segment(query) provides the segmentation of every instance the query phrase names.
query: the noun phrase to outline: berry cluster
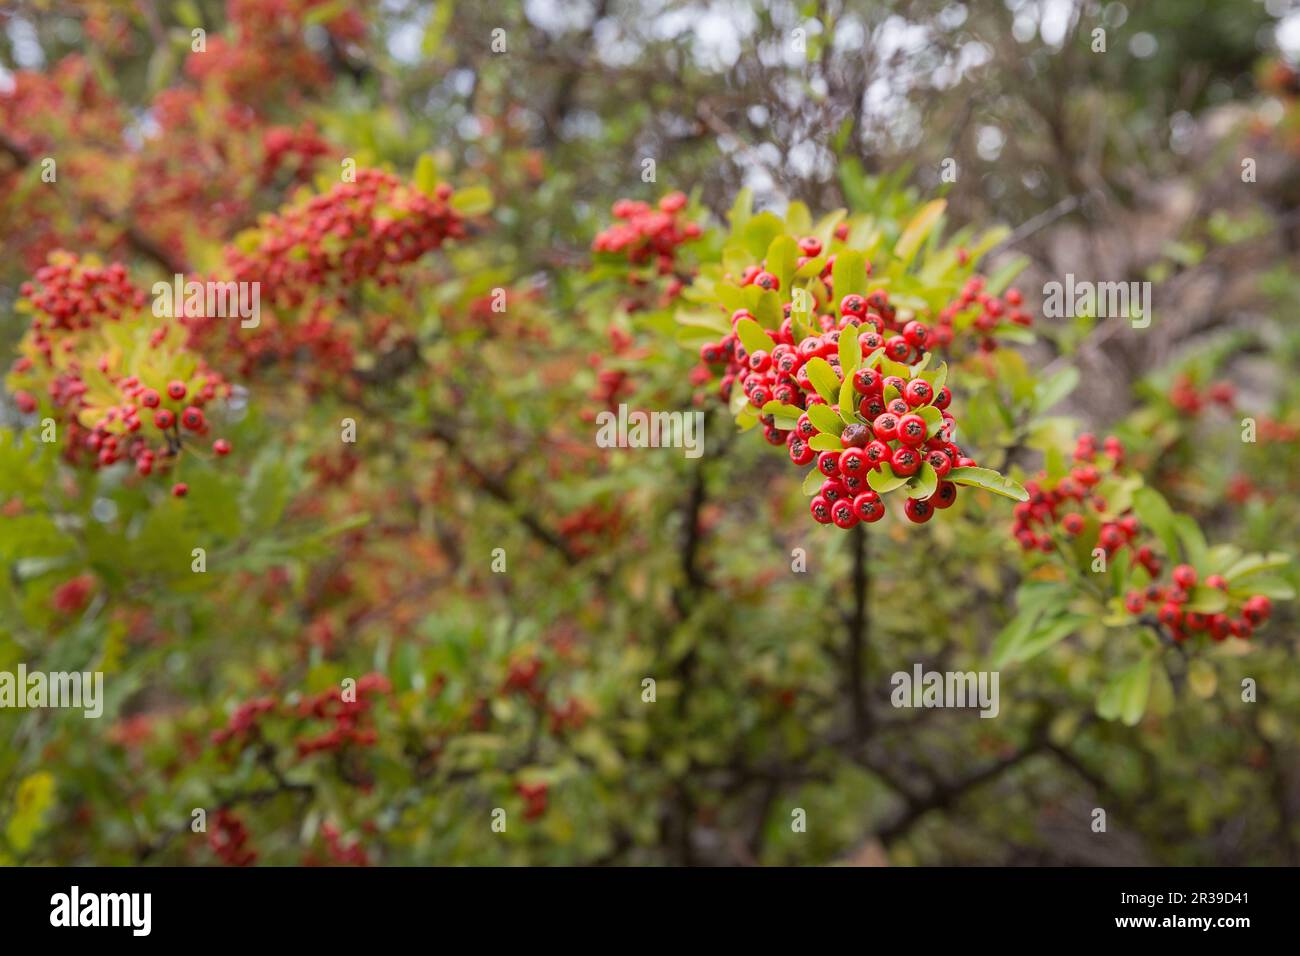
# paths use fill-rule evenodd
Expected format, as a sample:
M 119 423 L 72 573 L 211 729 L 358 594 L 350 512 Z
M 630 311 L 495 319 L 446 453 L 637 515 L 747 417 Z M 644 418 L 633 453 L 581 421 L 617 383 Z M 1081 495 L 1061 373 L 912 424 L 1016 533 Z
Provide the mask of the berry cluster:
M 542 816 L 547 808 L 548 784 L 544 782 L 517 782 L 515 788 L 525 802 L 524 819 L 528 821 L 534 820 Z
M 1023 307 L 1023 296 L 1017 288 L 1007 289 L 1000 297 L 984 291 L 985 279 L 977 274 L 966 282 L 959 297 L 939 311 L 933 332 L 935 347 L 946 347 L 952 342 L 955 331 L 970 329 L 979 334 L 979 349 L 986 352 L 995 350 L 997 346 L 994 336 L 995 331 L 1006 323 L 1023 327 L 1032 326 L 1032 316 Z
M 1235 408 L 1236 389 L 1233 383 L 1225 380 L 1215 382 L 1203 390 L 1199 389 L 1191 377 L 1181 373 L 1175 380 L 1170 390 L 1169 399 L 1174 408 L 1187 415 L 1193 416 L 1198 415 L 1209 405 L 1217 405 L 1229 411 Z
M 398 267 L 415 261 L 448 240 L 465 236 L 465 220 L 448 204 L 452 191 L 448 184 L 440 184 L 432 196 L 402 182 L 396 175 L 377 169 L 358 169 L 355 182 L 341 183 L 301 204 L 264 218 L 256 230 L 244 234 L 227 250 L 226 259 L 235 281 L 260 282 L 263 297 L 277 307 L 299 307 L 321 289 L 332 293 L 370 278 L 385 286 L 398 281 Z
M 1015 506 L 1012 533 L 1024 550 L 1051 553 L 1057 549 L 1057 529 L 1067 538 L 1076 539 L 1091 527 L 1097 538 L 1088 542 L 1090 548 L 1101 547 L 1109 558 L 1134 540 L 1142 531 L 1138 518 L 1128 510 L 1119 515 L 1109 515 L 1109 502 L 1093 492 L 1104 477 L 1122 469 L 1125 453 L 1122 443 L 1114 436 L 1107 437 L 1103 442 L 1104 460 L 1099 459 L 1095 436 L 1085 432 L 1078 438 L 1073 455 L 1075 465 L 1068 474 L 1049 482 L 1044 471 L 1024 485 L 1030 499 Z M 1150 546 L 1140 546 L 1135 553 L 1135 560 L 1144 565 L 1153 577 L 1160 572 L 1159 562 Z
M 702 230 L 697 223 L 686 221 L 679 215 L 687 205 L 688 199 L 682 192 L 672 192 L 662 197 L 655 208 L 644 202 L 624 199 L 615 202 L 611 210 L 616 222 L 598 234 L 592 242 L 592 252 L 619 256 L 635 267 L 653 262 L 659 275 L 671 275 L 675 270 L 675 257 L 680 246 L 699 237 Z
M 391 685 L 387 678 L 378 673 L 370 673 L 360 678 L 356 683 L 354 700 L 346 700 L 340 689 L 331 689 L 303 700 L 298 707 L 298 717 L 332 721 L 333 725 L 329 730 L 315 737 L 300 737 L 296 743 L 299 758 L 320 752 L 332 752 L 340 750 L 350 743 L 360 746 L 372 746 L 377 742 L 378 736 L 368 717 L 374 697 L 389 693 Z
M 59 252 L 22 287 L 23 306 L 34 315 L 9 379 L 20 411 L 32 414 L 39 406 L 35 393 L 44 390 L 67 428 L 65 456 L 76 464 L 88 455 L 90 467 L 99 468 L 130 460 L 140 475 L 147 476 L 178 458 L 186 438 L 205 438 L 211 430 L 204 407 L 231 392 L 228 382 L 180 345 L 181 330 L 170 324 L 154 325 L 143 317 L 144 294 L 133 286 L 120 263 L 105 267 L 83 263 L 70 253 Z M 210 444 L 217 457 L 230 454 L 231 444 L 220 437 Z M 172 494 L 185 495 L 185 485 L 175 484 Z M 184 377 L 166 377 L 182 369 Z
M 249 846 L 249 832 L 241 819 L 228 809 L 222 808 L 215 813 L 212 823 L 213 828 L 208 837 L 209 846 L 223 863 L 230 866 L 250 866 L 257 861 L 257 852 Z
M 345 843 L 340 829 L 329 821 L 322 823 L 320 831 L 324 840 L 329 863 L 362 867 L 370 865 L 369 857 L 359 840 L 353 839 Z M 313 866 L 320 865 L 322 861 L 312 851 L 304 855 L 304 865 Z
M 896 487 L 924 472 L 932 480 L 905 504 L 905 515 L 916 524 L 930 520 L 935 509 L 946 509 L 956 501 L 956 486 L 945 478 L 955 468 L 976 464 L 953 440 L 957 423 L 948 408 L 953 396 L 938 374 L 923 375 L 920 366 L 931 346 L 931 331 L 922 321 L 901 318 L 885 291 L 879 288 L 864 295 L 848 294 L 841 298 L 836 314 L 822 313 L 817 320 L 823 332 L 798 339 L 789 303 L 780 327 L 772 333 L 760 329 L 749 309 L 733 312 L 731 333 L 700 348 L 704 365 L 723 372 L 719 391 L 725 401 L 739 387 L 762 423 L 764 437 L 772 445 L 786 444 L 791 461 L 800 466 L 814 463 L 825 479 L 811 501 L 810 510 L 815 521 L 847 529 L 860 522 L 877 522 L 886 512 L 879 492 L 868 485 L 874 472 Z M 762 268 L 750 267 L 740 283 L 779 293 L 780 279 Z M 804 261 L 821 253 L 821 243 L 813 237 L 799 241 Z M 852 363 L 850 392 L 842 383 L 845 361 Z M 855 403 L 850 410 L 828 400 L 827 394 Z M 761 349 L 747 350 L 742 338 Z
M 1143 591 L 1131 591 L 1125 596 L 1124 605 L 1129 614 L 1140 615 L 1149 607 L 1157 608 L 1157 619 L 1176 641 L 1183 641 L 1197 633 L 1207 634 L 1216 642 L 1225 640 L 1229 635 L 1242 639 L 1250 638 L 1256 628 L 1267 622 L 1272 610 L 1272 603 L 1265 594 L 1253 594 L 1241 603 L 1235 616 L 1224 611 L 1209 613 L 1192 609 L 1192 593 L 1198 582 L 1198 573 L 1192 565 L 1182 564 L 1172 570 L 1172 583 L 1167 585 L 1152 583 Z M 1227 593 L 1228 582 L 1221 575 L 1210 575 L 1204 579 L 1204 587 Z

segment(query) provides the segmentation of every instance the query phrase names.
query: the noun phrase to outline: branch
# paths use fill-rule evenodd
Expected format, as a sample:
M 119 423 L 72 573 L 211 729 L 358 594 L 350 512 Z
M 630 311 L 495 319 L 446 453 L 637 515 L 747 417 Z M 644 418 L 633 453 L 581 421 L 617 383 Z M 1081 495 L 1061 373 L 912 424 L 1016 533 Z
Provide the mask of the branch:
M 516 496 L 502 481 L 488 473 L 471 458 L 460 443 L 458 436 L 443 424 L 435 424 L 430 431 L 431 436 L 442 442 L 480 489 L 515 512 L 523 526 L 540 542 L 554 550 L 571 566 L 579 563 L 579 558 L 565 539 L 544 524 L 530 511 L 520 507 Z

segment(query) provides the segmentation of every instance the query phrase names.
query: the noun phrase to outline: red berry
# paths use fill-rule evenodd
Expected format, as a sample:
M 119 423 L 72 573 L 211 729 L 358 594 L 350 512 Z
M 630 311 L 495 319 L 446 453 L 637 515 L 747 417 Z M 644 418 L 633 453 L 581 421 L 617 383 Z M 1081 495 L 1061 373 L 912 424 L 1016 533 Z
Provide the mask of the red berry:
M 934 406 L 942 410 L 946 409 L 949 405 L 951 401 L 951 392 L 946 385 L 938 390 L 933 402 Z
M 839 309 L 841 316 L 865 316 L 867 305 L 866 301 L 862 296 L 854 294 L 843 296 L 840 303 Z
M 906 339 L 901 335 L 897 335 L 888 339 L 885 344 L 886 354 L 892 361 L 905 362 L 908 358 L 911 352 L 911 346 Z
M 859 520 L 852 503 L 847 499 L 840 499 L 832 504 L 832 521 L 838 527 L 844 529 L 850 528 L 857 524 Z
M 864 450 L 864 456 L 867 463 L 871 469 L 875 469 L 879 467 L 881 463 L 889 460 L 891 453 L 891 449 L 885 442 L 878 440 L 874 440 L 868 444 Z
M 855 423 L 846 426 L 840 436 L 841 444 L 847 448 L 864 448 L 871 439 L 871 431 L 864 425 Z
M 944 449 L 934 449 L 928 453 L 925 460 L 933 467 L 938 477 L 943 478 L 950 472 L 953 466 L 953 460 Z
M 171 490 L 172 497 L 185 497 L 188 491 L 188 485 L 182 482 L 175 483 Z
M 1219 575 L 1209 575 L 1204 583 L 1208 587 L 1226 591 L 1228 586 L 1226 579 Z
M 901 476 L 909 476 L 915 474 L 919 468 L 921 459 L 918 451 L 914 448 L 906 446 L 901 446 L 894 451 L 891 457 L 891 466 L 895 474 Z
M 909 345 L 919 350 L 925 348 L 929 337 L 929 328 L 918 320 L 911 320 L 903 327 L 903 336 Z
M 158 392 L 151 388 L 145 388 L 139 395 L 139 401 L 144 407 L 151 408 L 156 408 L 160 402 L 160 397 Z
M 955 483 L 948 481 L 940 481 L 936 490 L 929 500 L 932 505 L 937 509 L 945 509 L 951 506 L 956 500 L 957 491 Z
M 174 424 L 175 416 L 173 412 L 168 409 L 159 409 L 154 416 L 154 423 L 157 428 L 164 430 L 170 428 Z
M 854 511 L 860 520 L 867 523 L 873 523 L 883 517 L 885 509 L 877 493 L 867 489 L 854 498 L 852 503 Z
M 921 416 L 914 414 L 906 414 L 900 418 L 897 424 L 898 439 L 907 445 L 918 446 L 925 441 L 927 429 L 927 423 Z
M 1181 622 L 1182 616 L 1182 612 L 1178 605 L 1172 602 L 1168 602 L 1160 607 L 1157 617 L 1161 624 L 1171 627 L 1175 627 Z
M 905 513 L 909 520 L 918 524 L 927 522 L 933 516 L 934 508 L 928 500 L 909 498 L 906 502 L 904 507 Z
M 854 389 L 859 393 L 865 395 L 880 393 L 882 385 L 880 373 L 876 369 L 870 368 L 860 368 L 854 373 L 853 380 Z
M 181 413 L 181 423 L 187 429 L 193 431 L 197 431 L 202 429 L 204 424 L 204 416 L 202 411 L 198 408 L 194 406 L 189 406 Z
M 1065 515 L 1061 522 L 1063 530 L 1068 534 L 1072 536 L 1076 536 L 1083 530 L 1085 522 L 1084 517 L 1076 512 L 1072 512 Z
M 1191 590 L 1195 585 L 1197 581 L 1197 572 L 1192 566 L 1185 564 L 1176 566 L 1172 573 L 1172 577 L 1175 583 L 1181 588 L 1186 591 Z
M 872 426 L 873 432 L 877 439 L 886 442 L 896 439 L 898 435 L 898 418 L 892 414 L 887 412 L 876 417 Z
M 807 441 L 792 432 L 788 440 L 789 454 L 793 463 L 798 466 L 806 465 L 814 459 L 816 452 L 808 445 Z
M 817 495 L 810 501 L 810 512 L 815 521 L 821 524 L 826 524 L 832 522 L 831 507 L 831 503 L 826 500 L 823 496 Z
M 861 415 L 870 422 L 874 422 L 876 418 L 885 412 L 885 406 L 883 400 L 879 394 L 873 394 L 863 398 L 858 405 L 858 410 Z
M 1145 598 L 1140 592 L 1132 591 L 1126 595 L 1124 603 L 1126 610 L 1133 614 L 1138 614 L 1142 612 L 1145 606 Z
M 167 385 L 167 393 L 171 399 L 178 401 L 184 398 L 187 393 L 187 388 L 185 384 L 178 380 L 174 380 Z
M 828 477 L 836 477 L 840 474 L 839 463 L 841 453 L 828 450 L 819 453 L 817 459 L 817 466 L 819 471 Z
M 220 456 L 225 456 L 229 454 L 231 450 L 231 445 L 226 439 L 217 439 L 212 446 L 214 453 Z
M 1271 601 L 1265 594 L 1251 596 L 1243 606 L 1243 616 L 1253 625 L 1261 624 L 1269 618 L 1272 608 Z
M 903 395 L 909 406 L 916 407 L 928 404 L 934 396 L 934 391 L 930 383 L 924 379 L 917 378 L 909 382 L 904 390 Z
M 861 447 L 850 447 L 841 453 L 838 464 L 839 469 L 843 474 L 852 476 L 866 473 L 871 467 L 867 460 L 864 452 Z

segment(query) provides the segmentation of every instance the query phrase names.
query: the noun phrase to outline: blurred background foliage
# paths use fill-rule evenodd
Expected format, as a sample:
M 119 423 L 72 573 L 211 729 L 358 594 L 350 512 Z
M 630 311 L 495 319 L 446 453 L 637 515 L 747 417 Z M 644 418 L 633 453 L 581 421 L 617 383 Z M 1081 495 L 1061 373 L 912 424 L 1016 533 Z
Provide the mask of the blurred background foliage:
M 1041 446 L 998 431 L 992 393 L 1018 368 L 1033 382 L 1075 367 L 1079 385 L 1029 422 L 1067 441 L 1079 429 L 1123 437 L 1146 480 L 1217 542 L 1268 553 L 1296 541 L 1298 385 L 1295 93 L 1284 64 L 1300 50 L 1300 8 L 1281 0 L 898 2 L 318 2 L 314 0 L 36 0 L 0 10 L 0 340 L 12 350 L 28 328 L 19 288 L 55 247 L 127 263 L 141 288 L 176 271 L 220 272 L 223 245 L 305 189 L 328 190 L 346 159 L 409 176 L 427 153 L 443 181 L 491 190 L 493 209 L 457 241 L 410 264 L 397 287 L 358 286 L 334 324 L 360 329 L 347 369 L 323 370 L 307 349 L 255 367 L 227 352 L 210 356 L 240 387 L 222 422 L 236 450 L 223 465 L 183 460 L 187 499 L 115 472 L 69 468 L 7 395 L 0 407 L 0 668 L 104 670 L 105 717 L 53 710 L 0 712 L 0 859 L 7 863 L 739 864 L 1294 864 L 1300 861 L 1295 610 L 1285 602 L 1254 640 L 1158 661 L 1168 694 L 1132 726 L 1098 717 L 1094 698 L 1138 635 L 1088 626 L 1028 663 L 1003 668 L 1001 714 L 891 708 L 889 674 L 902 669 L 979 669 L 1014 616 L 1027 567 L 1010 532 L 1009 502 L 975 497 L 921 529 L 889 519 L 872 529 L 867 574 L 854 576 L 854 537 L 814 524 L 783 456 L 735 428 L 711 400 L 705 457 L 598 449 L 592 419 L 610 401 L 655 408 L 693 408 L 692 352 L 676 347 L 656 277 L 641 287 L 591 265 L 590 245 L 617 199 L 689 193 L 695 220 L 719 225 L 742 187 L 779 213 L 791 202 L 889 217 L 909 186 L 947 196 L 950 223 L 1012 229 L 985 272 L 1021 254 L 1029 266 L 1017 282 L 1037 315 L 1043 284 L 1065 276 L 1153 281 L 1154 324 L 1036 317 L 1035 334 L 968 387 L 979 453 L 1025 477 L 1041 467 Z M 388 682 L 361 695 L 365 741 L 303 748 L 330 727 L 311 701 L 369 673 Z M 1272 440 L 1242 444 L 1238 416 L 1190 396 L 1230 380 L 1243 413 L 1275 422 Z M 682 272 L 718 253 L 719 231 L 684 249 Z M 855 683 L 865 689 L 869 721 L 857 726 L 849 705 Z M 45 156 L 58 159 L 58 186 L 40 181 Z M 808 573 L 791 573 L 791 549 L 806 549 Z M 191 571 L 191 548 L 207 549 L 207 572 Z M 207 810 L 207 833 L 191 832 L 192 809 Z M 1107 809 L 1108 832 L 1091 831 L 1094 807 Z M 1258 702 L 1241 702 L 1242 679 L 1258 683 Z M 340 442 L 342 420 L 355 421 L 356 444 Z

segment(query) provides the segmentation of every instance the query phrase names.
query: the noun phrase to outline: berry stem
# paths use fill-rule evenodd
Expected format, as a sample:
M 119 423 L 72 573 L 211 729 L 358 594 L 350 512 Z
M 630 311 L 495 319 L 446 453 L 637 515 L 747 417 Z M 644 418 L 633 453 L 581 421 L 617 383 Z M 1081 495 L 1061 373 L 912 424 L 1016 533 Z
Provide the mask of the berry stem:
M 865 691 L 866 673 L 866 654 L 869 641 L 869 620 L 867 612 L 870 586 L 869 563 L 869 545 L 866 525 L 858 524 L 851 531 L 853 554 L 852 580 L 853 596 L 853 609 L 848 621 L 849 639 L 848 653 L 849 683 L 854 739 L 857 744 L 863 743 L 870 731 L 871 716 Z

